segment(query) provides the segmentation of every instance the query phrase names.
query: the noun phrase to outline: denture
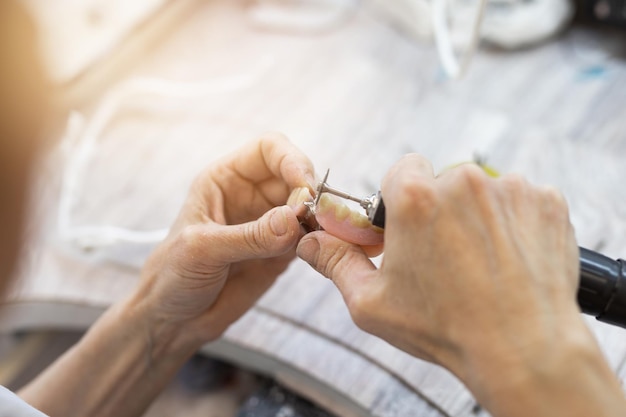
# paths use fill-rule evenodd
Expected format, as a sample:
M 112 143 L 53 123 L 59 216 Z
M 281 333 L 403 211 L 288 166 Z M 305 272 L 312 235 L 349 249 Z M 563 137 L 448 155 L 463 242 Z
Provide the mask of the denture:
M 338 238 L 348 242 L 364 246 L 369 246 L 382 244 L 384 235 L 382 229 L 371 224 L 366 216 L 356 211 L 352 210 L 337 197 L 323 193 L 315 210 L 315 217 L 320 226 L 328 233 Z
M 305 206 L 305 202 L 310 202 L 314 198 L 309 189 L 305 187 L 293 189 L 286 204 L 293 209 L 300 223 L 300 224 L 307 233 L 313 231 L 321 229 L 309 207 Z

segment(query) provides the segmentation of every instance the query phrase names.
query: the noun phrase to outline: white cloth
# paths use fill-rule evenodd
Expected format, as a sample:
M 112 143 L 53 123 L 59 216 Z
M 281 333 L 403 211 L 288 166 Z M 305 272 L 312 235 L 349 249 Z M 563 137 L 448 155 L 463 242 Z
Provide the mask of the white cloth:
M 29 405 L 14 393 L 4 387 L 0 386 L 0 417 L 47 417 L 47 416 Z

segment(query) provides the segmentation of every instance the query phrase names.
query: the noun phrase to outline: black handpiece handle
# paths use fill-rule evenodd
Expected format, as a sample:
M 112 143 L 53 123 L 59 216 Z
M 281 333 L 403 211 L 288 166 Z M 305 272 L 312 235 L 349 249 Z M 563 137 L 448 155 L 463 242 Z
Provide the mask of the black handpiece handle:
M 577 299 L 582 311 L 587 314 L 592 315 L 598 320 L 610 324 L 626 328 L 626 261 L 621 259 L 615 260 L 593 251 L 580 247 L 580 279 Z M 373 225 L 384 228 L 385 224 L 385 206 L 379 191 L 372 199 L 372 206 L 368 213 L 368 218 Z
M 615 260 L 593 251 L 580 247 L 580 283 L 577 297 L 579 305 L 584 313 L 595 316 L 597 320 L 621 327 L 626 328 L 626 261 L 621 259 Z

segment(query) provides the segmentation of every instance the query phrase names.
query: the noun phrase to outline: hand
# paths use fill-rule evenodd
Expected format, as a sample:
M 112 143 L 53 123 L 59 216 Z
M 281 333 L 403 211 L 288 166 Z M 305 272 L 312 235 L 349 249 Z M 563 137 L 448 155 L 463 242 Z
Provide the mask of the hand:
M 285 138 L 279 135 L 271 135 L 246 146 L 205 171 L 193 183 L 188 198 L 167 238 L 148 259 L 142 273 L 142 283 L 134 298 L 147 308 L 151 317 L 162 325 L 177 329 L 194 344 L 198 345 L 215 339 L 233 322 L 249 309 L 270 286 L 295 256 L 295 247 L 302 234 L 295 210 L 285 205 L 290 193 L 301 188 L 312 190 L 314 176 L 311 162 Z
M 552 188 L 533 186 L 515 175 L 492 180 L 476 166 L 463 165 L 435 179 L 430 163 L 419 155 L 409 155 L 395 165 L 383 181 L 382 192 L 387 212 L 383 261 L 379 270 L 372 264 L 359 246 L 346 243 L 324 232 L 313 232 L 299 242 L 298 255 L 335 283 L 342 294 L 356 324 L 367 332 L 377 335 L 410 354 L 445 366 L 476 391 L 488 380 L 504 385 L 528 375 L 516 374 L 516 369 L 549 369 L 571 358 L 554 346 L 583 346 L 599 356 L 596 345 L 582 321 L 575 299 L 578 281 L 578 251 L 564 198 Z

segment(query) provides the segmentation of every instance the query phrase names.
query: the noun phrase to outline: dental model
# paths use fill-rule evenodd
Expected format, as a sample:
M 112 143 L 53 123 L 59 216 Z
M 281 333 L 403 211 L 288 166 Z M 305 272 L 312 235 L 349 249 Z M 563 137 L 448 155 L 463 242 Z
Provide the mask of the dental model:
M 298 215 L 304 227 L 310 230 L 323 230 L 336 237 L 345 241 L 363 246 L 374 246 L 382 244 L 384 236 L 382 228 L 374 226 L 366 216 L 352 209 L 342 202 L 338 197 L 359 202 L 363 208 L 372 203 L 369 199 L 360 199 L 326 185 L 328 174 L 327 170 L 325 177 L 319 184 L 313 197 L 307 188 L 294 190 L 287 203 L 293 207 L 303 207 L 307 210 L 297 210 Z
M 328 233 L 345 241 L 364 246 L 378 245 L 383 243 L 383 229 L 372 225 L 366 216 L 356 211 L 352 210 L 337 197 L 327 194 L 322 194 L 315 208 L 315 217 L 320 226 Z

